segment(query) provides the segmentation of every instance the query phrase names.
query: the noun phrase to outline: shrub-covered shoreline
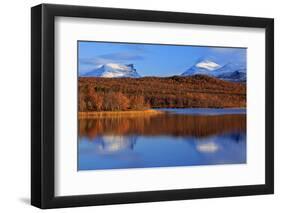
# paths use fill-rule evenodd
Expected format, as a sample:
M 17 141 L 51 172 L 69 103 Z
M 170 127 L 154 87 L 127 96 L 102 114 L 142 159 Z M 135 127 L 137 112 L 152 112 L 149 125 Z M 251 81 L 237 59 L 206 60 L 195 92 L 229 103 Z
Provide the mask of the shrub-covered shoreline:
M 148 110 L 137 110 L 119 111 L 108 111 L 90 112 L 79 112 L 78 115 L 79 119 L 90 118 L 99 118 L 111 116 L 109 117 L 115 117 L 122 116 L 122 117 L 126 116 L 130 117 L 141 116 L 149 116 L 163 114 L 166 112 L 150 109 L 146 109 Z
M 240 83 L 229 82 L 206 76 L 196 76 L 184 77 L 175 76 L 171 77 L 155 77 L 133 78 L 110 78 L 80 77 L 79 80 L 79 86 L 78 91 L 79 98 L 78 102 L 79 106 L 79 111 L 83 112 L 100 111 L 113 111 L 136 110 L 143 110 L 153 108 L 223 108 L 246 107 L 246 84 Z

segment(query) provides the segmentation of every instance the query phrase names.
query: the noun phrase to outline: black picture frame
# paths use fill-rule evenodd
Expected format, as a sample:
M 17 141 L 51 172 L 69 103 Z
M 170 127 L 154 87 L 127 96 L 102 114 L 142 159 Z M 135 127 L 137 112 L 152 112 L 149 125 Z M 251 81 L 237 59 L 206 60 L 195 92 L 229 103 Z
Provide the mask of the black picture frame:
M 270 194 L 274 193 L 274 20 L 270 18 L 264 18 L 233 16 L 199 14 L 157 11 L 123 9 L 119 9 L 96 7 L 74 6 L 46 4 L 42 4 L 31 8 L 31 204 L 42 209 L 51 208 L 69 207 L 112 204 L 147 202 L 219 197 Z M 57 16 L 110 19 L 170 23 L 192 24 L 226 26 L 248 27 L 253 28 L 264 28 L 266 33 L 265 63 L 266 107 L 265 164 L 265 184 L 257 185 L 235 186 L 216 187 L 212 188 L 185 189 L 154 191 L 103 194 L 63 196 L 57 197 L 54 195 L 55 183 L 54 156 L 55 146 L 55 107 L 54 62 L 55 58 L 54 49 L 54 21 Z

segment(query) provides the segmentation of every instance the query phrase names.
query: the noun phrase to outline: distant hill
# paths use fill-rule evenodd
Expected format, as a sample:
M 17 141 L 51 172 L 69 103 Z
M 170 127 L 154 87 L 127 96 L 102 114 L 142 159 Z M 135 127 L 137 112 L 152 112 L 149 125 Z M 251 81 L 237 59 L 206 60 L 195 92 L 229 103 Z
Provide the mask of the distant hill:
M 235 82 L 246 82 L 246 68 L 242 65 L 241 64 L 227 63 L 226 64 L 222 66 L 215 62 L 209 59 L 202 59 L 204 60 L 200 60 L 197 62 L 183 73 L 182 72 L 182 76 L 191 76 L 200 74 L 218 78 L 223 80 Z
M 197 107 L 211 107 L 215 108 L 228 107 L 246 107 L 246 86 L 244 83 L 232 82 L 222 80 L 204 75 L 195 75 L 191 76 L 155 77 L 129 78 L 108 78 L 86 77 L 79 77 L 79 93 L 80 97 L 88 95 L 86 94 L 90 87 L 97 94 L 102 97 L 110 93 L 121 93 L 126 96 L 129 100 L 133 97 L 140 96 L 144 98 L 146 103 L 147 103 L 153 108 L 174 108 Z
M 135 78 L 140 77 L 140 76 L 135 69 L 133 64 L 128 64 L 126 65 L 114 63 L 110 63 L 102 65 L 100 67 L 88 72 L 83 75 L 85 77 L 98 77 L 113 78 L 117 78 L 128 77 Z

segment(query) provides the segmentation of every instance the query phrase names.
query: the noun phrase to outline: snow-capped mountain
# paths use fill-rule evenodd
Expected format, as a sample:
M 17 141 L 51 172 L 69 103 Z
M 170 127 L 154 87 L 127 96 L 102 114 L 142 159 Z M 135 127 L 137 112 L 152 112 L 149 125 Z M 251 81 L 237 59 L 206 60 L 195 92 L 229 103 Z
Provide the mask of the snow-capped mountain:
M 245 82 L 246 80 L 246 68 L 239 64 L 229 63 L 226 64 L 222 66 L 212 60 L 206 59 L 198 62 L 188 69 L 183 73 L 182 72 L 182 76 L 202 75 L 206 75 L 224 80 L 230 81 Z
M 196 75 L 200 75 L 198 74 L 205 75 L 211 75 L 213 71 L 220 68 L 221 66 L 218 64 L 208 59 L 207 59 L 200 61 L 196 63 L 191 67 L 183 73 L 181 74 L 185 76 Z
M 246 68 L 241 65 L 232 63 L 227 63 L 227 64 L 216 70 L 215 69 L 214 75 L 219 78 L 224 80 L 235 81 L 245 82 L 246 80 Z
M 133 64 L 124 65 L 115 63 L 109 63 L 107 64 L 101 65 L 101 66 L 91 71 L 84 74 L 83 77 L 97 77 L 114 78 L 118 78 L 127 77 L 136 78 L 140 77 L 140 76 L 135 69 Z

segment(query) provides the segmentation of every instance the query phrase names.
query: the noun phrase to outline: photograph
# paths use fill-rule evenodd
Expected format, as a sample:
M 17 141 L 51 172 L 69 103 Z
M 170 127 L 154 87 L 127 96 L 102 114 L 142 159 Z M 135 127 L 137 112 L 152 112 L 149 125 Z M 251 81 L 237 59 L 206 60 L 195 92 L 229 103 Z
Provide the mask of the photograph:
M 77 151 L 77 171 L 92 170 L 122 169 L 189 166 L 197 166 L 243 164 L 247 164 L 246 120 L 247 47 L 228 47 L 162 44 L 130 43 L 94 41 L 84 41 L 78 40 L 77 45 L 78 98 L 77 103 L 78 132 Z

